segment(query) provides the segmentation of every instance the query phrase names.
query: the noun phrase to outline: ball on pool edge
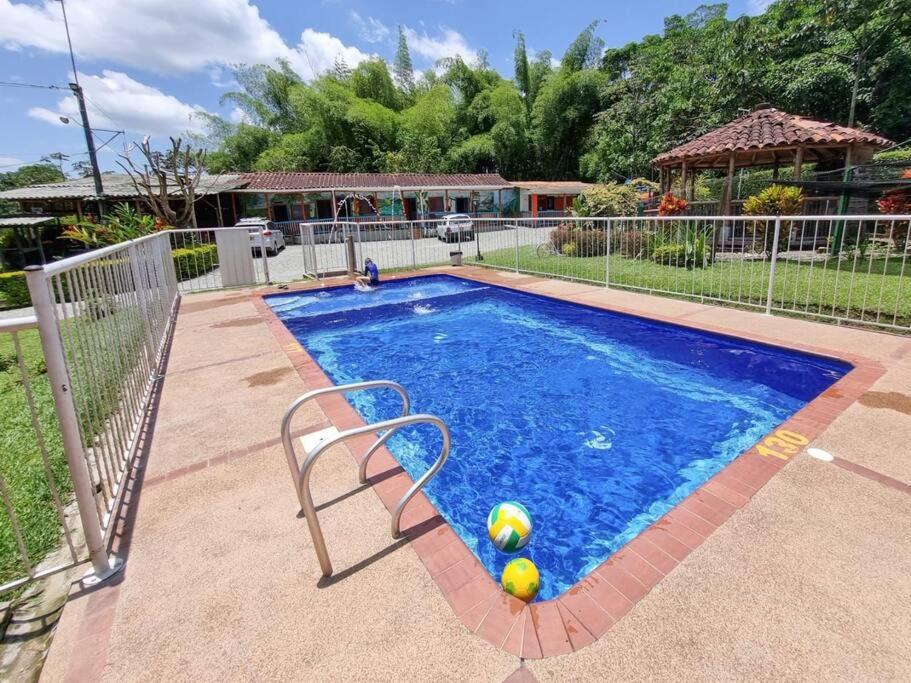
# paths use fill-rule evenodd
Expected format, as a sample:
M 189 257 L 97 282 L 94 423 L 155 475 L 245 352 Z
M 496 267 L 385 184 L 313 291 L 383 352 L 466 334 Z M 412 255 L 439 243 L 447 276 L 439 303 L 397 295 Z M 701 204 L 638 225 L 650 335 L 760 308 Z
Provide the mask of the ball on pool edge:
M 493 507 L 488 515 L 487 526 L 490 539 L 499 550 L 506 553 L 516 552 L 526 546 L 532 537 L 533 526 L 531 517 L 527 509 L 519 503 L 514 501 L 507 501 L 498 504 Z
M 511 560 L 505 567 L 501 579 L 501 584 L 506 592 L 521 600 L 528 602 L 534 599 L 538 592 L 540 585 L 540 578 L 538 570 L 531 560 L 524 558 L 518 558 Z

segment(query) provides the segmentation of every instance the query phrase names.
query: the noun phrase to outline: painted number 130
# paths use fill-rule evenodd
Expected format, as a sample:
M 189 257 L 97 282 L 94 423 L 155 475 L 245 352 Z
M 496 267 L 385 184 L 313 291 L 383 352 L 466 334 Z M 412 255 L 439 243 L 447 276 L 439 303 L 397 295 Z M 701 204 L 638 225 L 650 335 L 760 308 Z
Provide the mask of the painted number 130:
M 776 431 L 756 446 L 757 453 L 765 457 L 775 457 L 784 460 L 789 460 L 791 456 L 799 452 L 801 448 L 807 445 L 810 441 L 804 436 L 796 432 L 781 429 Z

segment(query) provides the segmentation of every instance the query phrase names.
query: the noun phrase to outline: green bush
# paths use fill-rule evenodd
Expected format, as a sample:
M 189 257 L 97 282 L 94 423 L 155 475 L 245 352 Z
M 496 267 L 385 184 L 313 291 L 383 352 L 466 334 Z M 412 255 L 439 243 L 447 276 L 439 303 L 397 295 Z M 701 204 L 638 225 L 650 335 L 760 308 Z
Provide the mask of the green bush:
M 662 265 L 684 266 L 686 263 L 686 245 L 678 243 L 670 243 L 657 247 L 653 252 L 652 257 L 655 262 Z
M 588 217 L 635 216 L 639 199 L 637 192 L 631 185 L 621 185 L 612 183 L 595 186 L 585 190 L 574 200 L 573 211 L 576 216 Z
M 208 244 L 193 247 L 173 249 L 172 256 L 178 281 L 184 281 L 207 273 L 218 267 L 218 257 L 217 246 L 213 244 Z
M 604 256 L 607 252 L 608 243 L 605 230 L 599 227 L 593 228 L 580 228 L 569 226 L 563 226 L 554 230 L 551 234 L 551 241 L 556 251 L 566 256 L 583 257 Z
M 14 271 L 10 272 L 0 273 L 0 297 L 4 306 L 11 308 L 17 308 L 29 306 L 31 305 L 25 274 L 23 271 Z

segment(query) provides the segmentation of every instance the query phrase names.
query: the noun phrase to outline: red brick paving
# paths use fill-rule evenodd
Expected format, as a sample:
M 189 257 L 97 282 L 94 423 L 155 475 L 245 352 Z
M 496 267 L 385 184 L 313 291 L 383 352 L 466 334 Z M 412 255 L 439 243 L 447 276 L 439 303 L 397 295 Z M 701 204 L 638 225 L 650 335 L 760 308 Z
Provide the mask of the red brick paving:
M 764 454 L 756 447 L 781 430 L 798 433 L 811 442 L 885 372 L 879 363 L 853 354 L 838 354 L 838 358 L 854 365 L 854 369 L 757 444 L 740 455 L 669 512 L 558 598 L 525 605 L 504 593 L 463 542 L 444 521 L 425 535 L 409 535 L 411 543 L 463 625 L 496 647 L 532 659 L 569 653 L 584 647 L 603 635 L 657 584 L 789 462 L 805 445 L 783 454 L 768 445 L 763 447 L 779 455 Z M 309 389 L 328 385 L 332 383 L 258 294 L 253 296 L 254 303 Z M 341 429 L 364 425 L 359 415 L 339 394 L 319 401 L 328 419 Z M 390 512 L 412 481 L 403 471 L 373 486 Z M 836 460 L 837 465 L 895 488 L 911 491 L 906 484 L 845 461 Z M 744 335 L 732 330 L 653 314 L 652 319 L 738 337 Z M 384 447 L 375 455 L 369 471 L 376 474 L 379 463 L 387 470 L 398 466 L 393 456 Z M 796 342 L 790 347 L 818 355 L 832 357 L 830 350 Z M 419 493 L 421 518 L 433 517 L 436 511 L 424 495 Z M 579 301 L 585 305 L 641 316 L 642 312 Z M 780 340 L 753 335 L 750 340 L 781 346 Z M 520 669 L 507 680 L 523 680 L 527 670 Z M 496 285 L 521 290 L 521 285 L 496 281 Z M 478 281 L 486 278 L 467 274 Z

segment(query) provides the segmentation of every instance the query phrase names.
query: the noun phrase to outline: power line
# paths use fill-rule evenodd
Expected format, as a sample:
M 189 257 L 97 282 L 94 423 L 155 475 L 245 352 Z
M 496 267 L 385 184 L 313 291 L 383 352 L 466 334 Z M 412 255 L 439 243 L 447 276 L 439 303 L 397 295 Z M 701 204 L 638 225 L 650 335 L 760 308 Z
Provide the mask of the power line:
M 25 83 L 13 82 L 0 81 L 0 86 L 5 87 L 27 88 L 34 89 L 64 90 L 69 90 L 69 88 L 62 86 Z

